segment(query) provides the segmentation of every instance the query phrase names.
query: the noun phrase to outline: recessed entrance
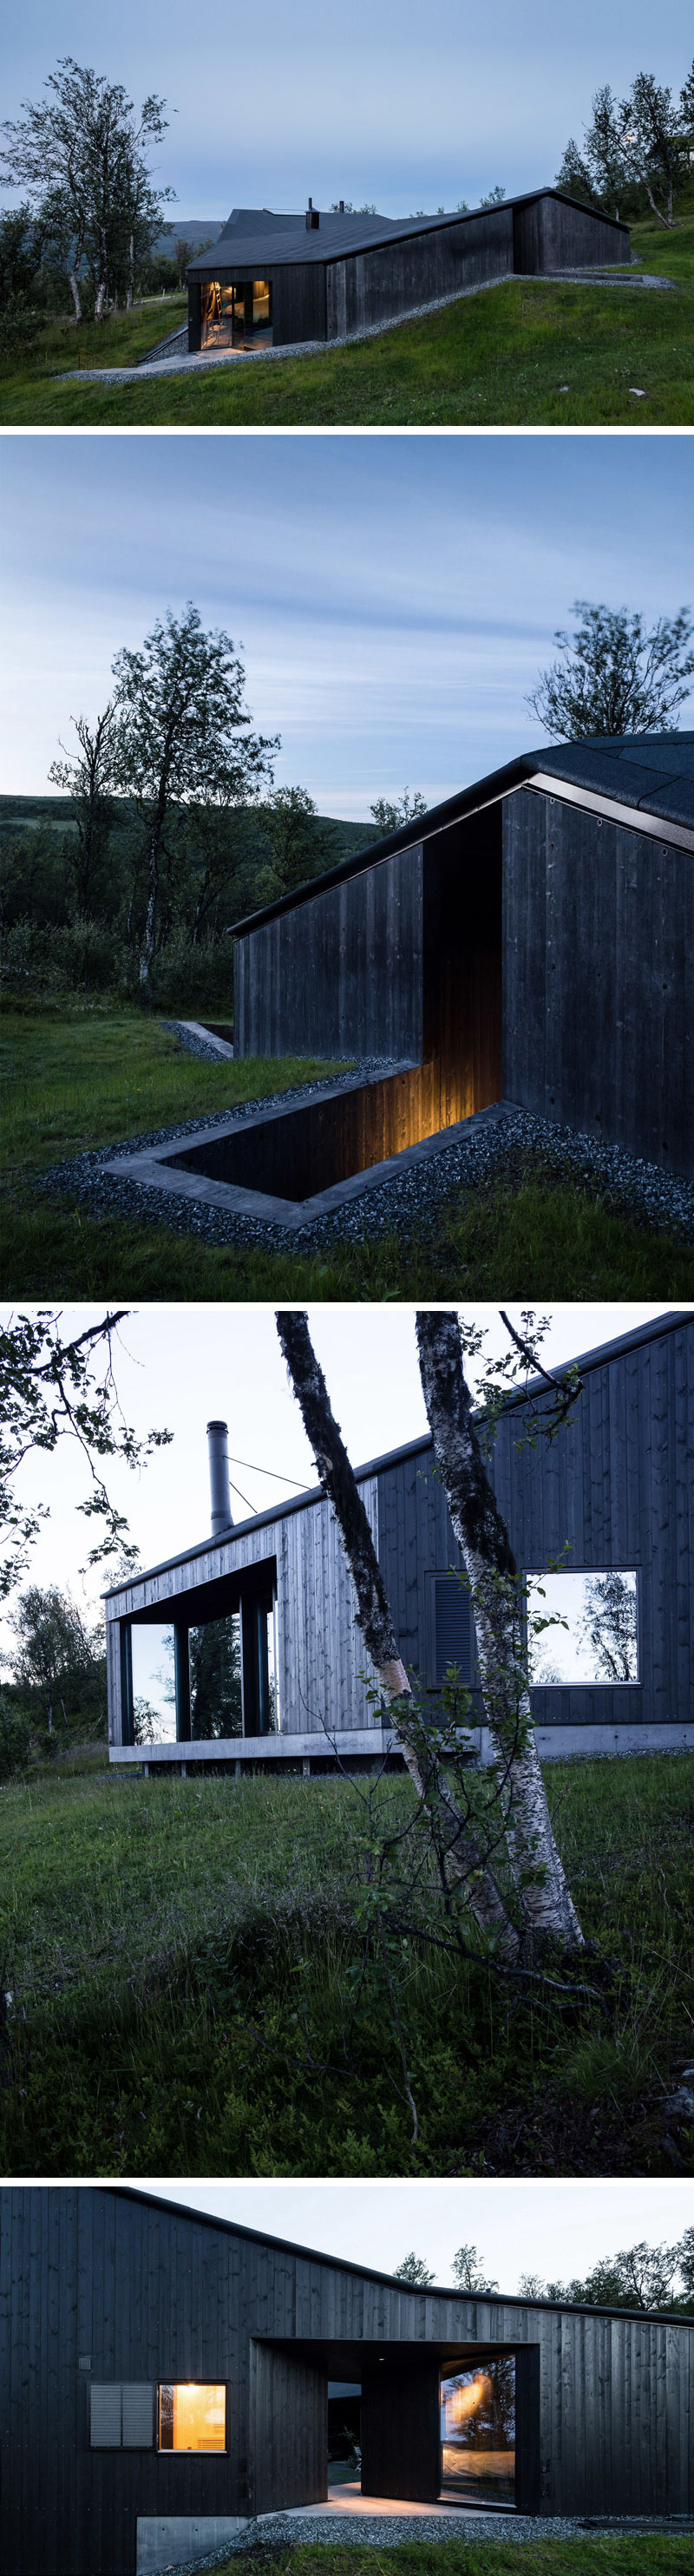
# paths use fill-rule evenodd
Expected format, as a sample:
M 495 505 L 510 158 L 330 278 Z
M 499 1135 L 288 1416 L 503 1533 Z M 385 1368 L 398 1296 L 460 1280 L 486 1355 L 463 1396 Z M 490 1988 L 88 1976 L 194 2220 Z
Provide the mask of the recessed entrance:
M 270 281 L 259 279 L 242 281 L 213 281 L 201 287 L 201 347 L 206 348 L 244 348 L 272 343 L 272 289 Z

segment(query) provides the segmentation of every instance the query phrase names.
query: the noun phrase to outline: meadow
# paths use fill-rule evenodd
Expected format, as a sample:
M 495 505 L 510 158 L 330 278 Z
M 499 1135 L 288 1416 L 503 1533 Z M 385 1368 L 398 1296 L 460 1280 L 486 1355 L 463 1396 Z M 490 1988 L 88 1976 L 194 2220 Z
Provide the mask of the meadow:
M 652 220 L 632 225 L 632 245 L 646 273 L 671 278 L 677 291 L 643 290 L 629 282 L 609 284 L 517 278 L 356 344 L 301 359 L 250 361 L 193 374 L 143 378 L 121 386 L 62 378 L 83 352 L 85 366 L 130 366 L 157 339 L 184 322 L 185 299 L 173 296 L 76 332 L 68 319 L 49 323 L 20 360 L 6 361 L 0 373 L 0 420 L 11 425 L 380 426 L 689 426 L 694 419 L 694 210 L 686 209 L 670 234 Z
M 526 2563 L 534 2576 L 691 2576 L 692 2537 L 675 2532 L 575 2533 L 568 2539 L 545 2530 L 529 2544 L 533 2553 L 526 2562 L 516 2537 L 455 2539 L 435 2544 L 415 2540 L 394 2547 L 380 2542 L 377 2550 L 365 2545 L 359 2550 L 348 2544 L 298 2542 L 274 2547 L 265 2542 L 247 2551 L 233 2553 L 224 2564 L 217 2563 L 215 2576 L 520 2576 Z
M 370 1240 L 366 1213 L 362 1236 L 333 1243 L 320 1252 L 209 1245 L 162 1222 L 95 1214 L 66 1179 L 58 1196 L 41 1189 L 45 1170 L 80 1153 L 278 1092 L 336 1069 L 318 1061 L 264 1060 L 208 1064 L 185 1053 L 159 1020 L 97 1000 L 94 1004 L 4 1010 L 0 1046 L 4 1107 L 0 1184 L 2 1216 L 1 1293 L 10 1298 L 92 1297 L 197 1300 L 322 1300 L 476 1296 L 661 1298 L 694 1297 L 694 1247 L 638 1223 L 575 1182 L 561 1184 L 534 1165 L 475 1193 L 452 1192 L 433 1219 L 405 1233 Z
M 654 2174 L 694 2171 L 694 2133 L 666 2109 L 668 2089 L 688 2055 L 694 2006 L 694 1756 L 552 1763 L 546 1773 L 553 1823 L 588 1942 L 584 1992 L 508 1981 L 483 1957 L 462 1958 L 441 1945 L 441 1900 L 426 1860 L 416 1909 L 399 1922 L 397 1885 L 385 1939 L 420 2130 L 416 2145 L 383 1959 L 375 1944 L 363 1969 L 363 1812 L 351 1782 L 331 1777 L 157 1778 L 112 1769 L 98 1749 L 55 1760 L 10 1779 L 0 1791 L 0 1956 L 8 2002 L 0 2055 L 0 2148 L 6 2170 L 18 2175 L 334 2175 Z M 376 1788 L 380 1824 L 404 1823 L 415 1794 L 405 1775 L 388 1775 Z

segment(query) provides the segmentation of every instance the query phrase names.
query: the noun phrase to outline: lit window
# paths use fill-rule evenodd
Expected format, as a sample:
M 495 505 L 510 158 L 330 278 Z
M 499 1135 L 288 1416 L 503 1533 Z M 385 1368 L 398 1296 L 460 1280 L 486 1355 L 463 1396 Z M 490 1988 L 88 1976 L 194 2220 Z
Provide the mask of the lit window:
M 158 2447 L 160 2451 L 207 2452 L 223 2452 L 226 2447 L 226 2384 L 177 2384 L 163 2383 L 158 2388 Z
M 612 1569 L 590 1571 L 531 1575 L 527 1578 L 528 1626 L 531 1679 L 535 1687 L 621 1685 L 639 1682 L 637 1572 Z

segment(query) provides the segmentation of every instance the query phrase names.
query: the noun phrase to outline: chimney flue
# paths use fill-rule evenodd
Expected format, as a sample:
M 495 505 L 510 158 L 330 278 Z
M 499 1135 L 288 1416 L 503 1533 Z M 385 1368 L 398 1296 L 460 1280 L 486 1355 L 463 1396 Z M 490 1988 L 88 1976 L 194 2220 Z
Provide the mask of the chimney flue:
M 211 1522 L 212 1536 L 216 1537 L 233 1524 L 230 1496 L 228 1454 L 228 1427 L 225 1421 L 214 1420 L 207 1424 L 207 1430 L 211 1499 Z

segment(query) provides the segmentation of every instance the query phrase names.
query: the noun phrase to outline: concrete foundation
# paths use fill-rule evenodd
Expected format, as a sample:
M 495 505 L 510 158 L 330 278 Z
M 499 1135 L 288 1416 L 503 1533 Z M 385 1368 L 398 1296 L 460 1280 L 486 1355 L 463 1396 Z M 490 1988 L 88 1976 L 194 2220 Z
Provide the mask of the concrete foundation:
M 213 2551 L 233 2542 L 248 2528 L 248 2517 L 197 2516 L 137 2517 L 137 2549 L 136 2564 L 137 2576 L 162 2576 L 162 2572 L 185 2564 L 198 2554 L 202 2559 Z

